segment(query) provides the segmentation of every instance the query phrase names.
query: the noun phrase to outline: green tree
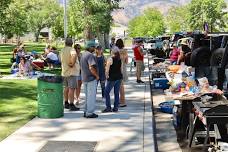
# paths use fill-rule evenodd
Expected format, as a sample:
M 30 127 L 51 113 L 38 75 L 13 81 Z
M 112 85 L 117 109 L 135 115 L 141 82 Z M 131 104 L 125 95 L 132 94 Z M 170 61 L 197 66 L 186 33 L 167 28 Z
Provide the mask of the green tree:
M 4 36 L 5 34 L 5 38 L 10 38 L 14 36 L 12 35 L 16 35 L 18 40 L 20 39 L 20 35 L 21 37 L 26 31 L 27 33 L 27 17 L 25 7 L 26 6 L 22 4 L 20 0 L 15 0 L 11 2 L 11 3 L 5 11 L 5 16 L 4 21 L 2 25 L 3 25 L 1 32 Z
M 210 30 L 213 31 L 220 30 L 220 29 L 225 27 L 224 16 L 226 13 L 222 11 L 222 10 L 226 8 L 226 4 L 224 0 L 192 0 L 190 4 L 190 10 L 189 8 L 190 14 L 190 25 L 193 29 L 197 30 L 195 29 L 203 30 L 203 26 L 206 21 L 210 26 Z
M 58 12 L 60 6 L 57 2 L 56 0 L 49 0 L 48 2 L 45 0 L 25 0 L 25 4 L 27 5 L 28 11 L 27 10 L 28 18 L 28 22 L 30 31 L 35 33 L 35 41 L 39 41 L 38 40 L 40 33 L 41 30 L 46 27 L 49 28 L 54 24 L 56 17 L 58 17 L 60 14 L 59 10 Z
M 3 27 L 5 26 L 5 22 L 7 22 L 6 19 L 5 15 L 6 17 L 6 12 L 5 12 L 11 2 L 11 0 L 0 0 L 0 33 L 4 32 L 3 31 Z
M 189 20 L 190 16 L 189 11 L 189 6 L 187 5 L 183 6 L 173 6 L 173 7 L 169 9 L 168 14 L 166 17 L 166 20 L 167 26 L 171 33 L 182 31 L 186 31 L 191 30 L 189 24 Z
M 162 15 L 157 9 L 153 8 L 148 8 L 150 9 L 145 10 L 143 14 L 142 15 L 137 17 L 133 19 L 129 22 L 128 31 L 131 37 L 152 37 L 160 35 L 164 33 L 165 29 L 164 20 Z
M 115 9 L 119 8 L 119 0 L 70 0 L 69 5 L 70 3 L 69 14 L 70 12 L 69 19 L 69 31 L 70 35 L 77 35 L 81 33 L 83 33 L 86 40 L 94 39 L 97 36 L 101 43 L 102 40 L 104 45 L 105 36 L 105 34 L 108 35 L 111 27 L 112 19 L 111 12 Z
M 53 34 L 55 38 L 59 38 L 57 37 L 63 38 L 64 36 L 64 19 L 63 12 L 63 8 L 59 8 L 57 11 L 59 12 L 59 14 L 55 19 L 52 25 L 51 24 L 51 29 Z

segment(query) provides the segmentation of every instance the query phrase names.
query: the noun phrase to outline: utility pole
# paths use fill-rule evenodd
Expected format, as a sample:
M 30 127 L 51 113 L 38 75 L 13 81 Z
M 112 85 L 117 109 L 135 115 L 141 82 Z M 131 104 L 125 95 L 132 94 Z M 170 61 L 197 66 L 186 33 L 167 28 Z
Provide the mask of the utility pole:
M 68 38 L 67 37 L 67 0 L 64 0 L 64 39 Z

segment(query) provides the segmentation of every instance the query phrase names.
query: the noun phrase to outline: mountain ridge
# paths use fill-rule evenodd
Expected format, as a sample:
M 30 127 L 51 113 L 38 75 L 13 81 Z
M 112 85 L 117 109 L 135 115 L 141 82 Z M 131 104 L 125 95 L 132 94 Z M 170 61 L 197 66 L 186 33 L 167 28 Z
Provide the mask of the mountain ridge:
M 120 9 L 113 12 L 113 16 L 114 22 L 122 25 L 127 26 L 129 21 L 136 16 L 140 15 L 146 8 L 153 7 L 157 8 L 162 14 L 166 14 L 171 7 L 174 6 L 179 6 L 188 4 L 191 0 L 124 0 L 120 1 L 120 7 L 124 9 Z M 228 2 L 228 0 L 224 0 L 226 1 L 227 4 Z

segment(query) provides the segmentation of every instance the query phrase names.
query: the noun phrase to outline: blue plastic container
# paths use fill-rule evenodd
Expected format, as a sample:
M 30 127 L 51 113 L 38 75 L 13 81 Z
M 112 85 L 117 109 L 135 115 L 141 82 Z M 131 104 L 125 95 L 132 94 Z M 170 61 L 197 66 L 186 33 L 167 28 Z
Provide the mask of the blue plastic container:
M 153 88 L 156 89 L 168 89 L 169 87 L 169 83 L 168 85 L 169 80 L 168 82 L 167 78 L 154 78 L 153 81 Z
M 159 104 L 160 110 L 162 112 L 172 114 L 173 113 L 173 109 L 174 101 L 165 101 L 167 102 L 163 102 Z

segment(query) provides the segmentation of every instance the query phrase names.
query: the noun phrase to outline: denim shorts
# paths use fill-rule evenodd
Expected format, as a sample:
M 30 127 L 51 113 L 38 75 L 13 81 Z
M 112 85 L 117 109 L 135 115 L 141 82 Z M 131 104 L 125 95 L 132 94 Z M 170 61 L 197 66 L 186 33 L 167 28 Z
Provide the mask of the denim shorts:
M 77 76 L 75 77 L 77 77 L 77 81 L 83 80 L 82 79 L 81 75 Z

